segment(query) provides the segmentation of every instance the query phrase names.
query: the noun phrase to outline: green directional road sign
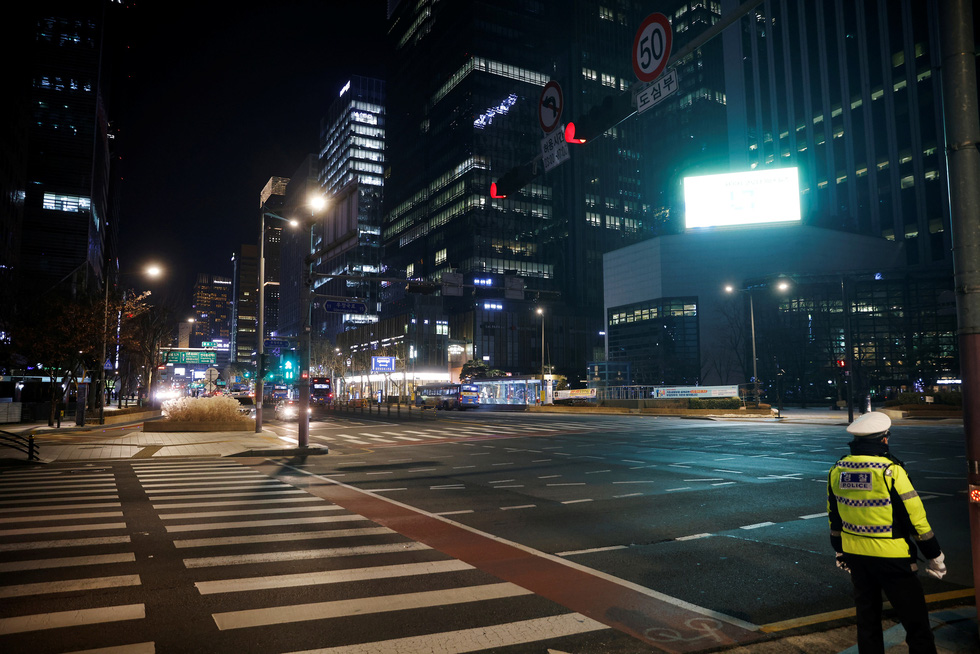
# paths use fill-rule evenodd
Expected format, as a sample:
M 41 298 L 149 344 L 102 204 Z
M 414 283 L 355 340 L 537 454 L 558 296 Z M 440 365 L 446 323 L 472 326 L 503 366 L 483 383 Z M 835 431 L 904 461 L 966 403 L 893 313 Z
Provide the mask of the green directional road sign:
M 165 350 L 160 353 L 161 361 L 168 364 L 193 365 L 215 365 L 217 362 L 217 353 L 215 352 L 176 350 Z

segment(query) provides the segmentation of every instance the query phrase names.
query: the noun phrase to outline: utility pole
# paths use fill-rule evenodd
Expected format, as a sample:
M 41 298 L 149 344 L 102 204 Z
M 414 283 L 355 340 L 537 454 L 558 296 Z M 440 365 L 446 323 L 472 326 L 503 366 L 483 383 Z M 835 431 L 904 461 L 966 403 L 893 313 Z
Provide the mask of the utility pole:
M 951 219 L 953 264 L 957 310 L 968 484 L 968 502 L 976 605 L 980 608 L 980 150 L 980 119 L 978 115 L 973 7 L 973 0 L 944 0 L 939 2 L 941 59 L 941 79 Z

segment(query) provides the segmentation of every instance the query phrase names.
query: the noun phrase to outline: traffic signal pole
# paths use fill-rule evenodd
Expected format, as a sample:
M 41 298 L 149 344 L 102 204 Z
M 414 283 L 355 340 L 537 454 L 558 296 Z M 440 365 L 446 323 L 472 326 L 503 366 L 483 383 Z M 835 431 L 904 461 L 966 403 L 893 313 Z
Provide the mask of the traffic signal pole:
M 939 3 L 941 60 L 941 79 L 951 222 L 954 284 L 956 294 L 968 484 L 968 510 L 970 525 L 974 587 L 976 606 L 980 608 L 980 183 L 980 124 L 977 94 L 974 25 L 972 0 L 945 0 Z

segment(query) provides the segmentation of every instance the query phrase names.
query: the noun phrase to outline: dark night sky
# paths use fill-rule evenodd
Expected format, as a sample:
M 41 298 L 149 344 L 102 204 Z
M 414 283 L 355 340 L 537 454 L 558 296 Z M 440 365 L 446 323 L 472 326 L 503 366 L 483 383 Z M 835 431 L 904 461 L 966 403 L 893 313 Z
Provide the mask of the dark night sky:
M 167 290 L 188 296 L 198 272 L 232 276 L 231 255 L 241 243 L 258 243 L 258 195 L 271 175 L 291 176 L 308 153 L 317 152 L 319 121 L 352 74 L 384 77 L 383 40 L 387 7 L 384 0 L 320 0 L 259 4 L 212 2 L 186 4 L 138 3 L 127 19 L 130 48 L 124 65 L 131 74 L 118 124 L 121 128 L 119 149 L 123 156 L 120 260 L 123 271 L 134 270 L 153 258 L 173 272 Z

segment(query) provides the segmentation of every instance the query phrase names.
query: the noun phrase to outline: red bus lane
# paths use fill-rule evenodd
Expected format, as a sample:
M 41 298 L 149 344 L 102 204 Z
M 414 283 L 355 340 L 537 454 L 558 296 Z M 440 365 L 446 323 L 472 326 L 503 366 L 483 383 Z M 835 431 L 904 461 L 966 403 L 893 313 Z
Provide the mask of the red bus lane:
M 696 652 L 727 645 L 746 644 L 762 639 L 764 635 L 755 625 L 684 602 L 629 582 L 470 528 L 400 503 L 275 460 L 242 460 L 267 474 L 333 503 L 506 581 L 513 583 L 666 652 Z

